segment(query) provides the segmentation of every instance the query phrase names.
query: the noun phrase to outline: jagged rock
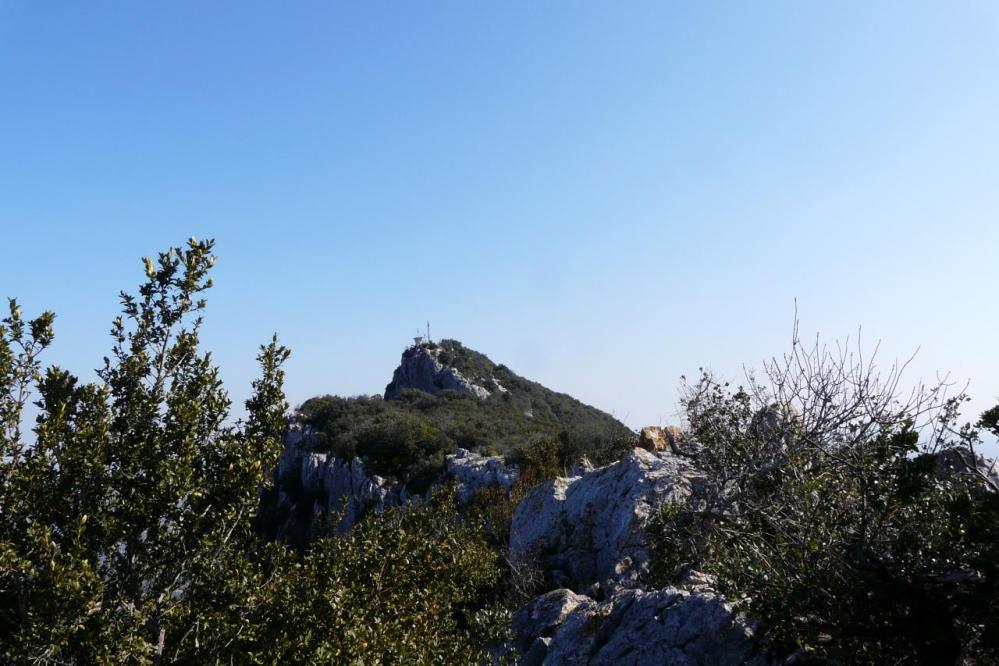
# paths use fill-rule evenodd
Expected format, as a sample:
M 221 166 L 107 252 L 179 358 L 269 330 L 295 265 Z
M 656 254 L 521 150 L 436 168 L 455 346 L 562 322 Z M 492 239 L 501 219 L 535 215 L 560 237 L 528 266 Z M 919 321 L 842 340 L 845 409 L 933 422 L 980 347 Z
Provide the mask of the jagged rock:
M 693 468 L 686 459 L 666 453 L 658 455 L 636 447 L 618 462 L 574 478 L 558 478 L 534 488 L 516 508 L 511 527 L 510 554 L 515 562 L 539 565 L 549 579 L 578 591 L 588 590 L 596 583 L 606 590 L 637 585 L 647 567 L 649 555 L 645 526 L 654 508 L 665 502 L 675 503 L 683 500 L 691 493 Z
M 542 664 L 548 654 L 553 636 L 570 615 L 581 606 L 584 613 L 592 614 L 595 610 L 598 604 L 588 597 L 576 594 L 565 588 L 549 592 L 538 597 L 517 611 L 512 620 L 512 628 L 516 637 L 515 646 L 522 656 L 520 666 L 532 666 Z
M 447 472 L 458 482 L 457 493 L 457 500 L 462 503 L 467 503 L 478 489 L 490 486 L 500 486 L 508 491 L 517 479 L 519 472 L 516 465 L 507 465 L 501 456 L 483 456 L 464 449 L 458 449 L 456 453 L 447 456 Z
M 351 460 L 339 459 L 324 453 L 317 453 L 307 450 L 313 434 L 309 428 L 294 423 L 289 425 L 284 438 L 284 449 L 278 463 L 278 477 L 287 480 L 290 474 L 299 476 L 300 489 L 294 498 L 282 490 L 277 503 L 289 511 L 288 523 L 280 527 L 277 534 L 279 538 L 295 533 L 308 535 L 313 514 L 318 513 L 329 521 L 337 516 L 336 533 L 344 534 L 369 510 L 383 510 L 387 507 L 405 504 L 412 499 L 403 485 L 390 482 L 376 475 L 368 475 L 361 460 L 355 457 Z M 307 511 L 294 511 L 296 504 L 307 500 L 311 505 Z M 298 525 L 293 522 L 301 519 L 304 513 L 307 524 Z
M 642 428 L 639 437 L 638 446 L 646 450 L 654 452 L 666 450 L 668 446 L 668 440 L 665 432 L 663 428 L 656 426 L 648 426 Z
M 584 456 L 574 463 L 570 469 L 570 477 L 576 477 L 581 476 L 595 470 L 596 468 L 588 457 Z
M 373 509 L 381 511 L 390 506 L 396 506 L 406 503 L 409 498 L 404 487 L 399 484 L 391 483 L 376 475 L 367 475 L 362 461 L 356 457 L 349 461 L 328 457 L 324 454 L 309 454 L 302 462 L 303 488 L 306 488 L 306 477 L 312 480 L 314 492 L 321 490 L 326 499 L 325 505 L 320 506 L 324 516 L 330 518 L 339 515 L 340 519 L 335 530 L 339 534 L 346 533 L 367 510 Z
M 939 478 L 943 478 L 952 474 L 957 474 L 969 479 L 974 485 L 993 492 L 999 492 L 999 463 L 976 453 L 965 447 L 955 447 L 942 450 L 936 453 L 936 472 Z
M 311 428 L 297 422 L 293 422 L 288 425 L 283 438 L 283 450 L 278 462 L 277 471 L 278 477 L 281 478 L 292 472 L 297 471 L 303 449 L 303 445 L 313 437 L 313 432 Z
M 743 664 L 761 665 L 768 663 L 754 638 L 753 625 L 742 617 L 731 604 L 709 591 L 688 591 L 669 588 L 662 590 L 621 590 L 602 604 L 564 588 L 539 596 L 515 614 L 513 620 L 517 648 L 523 656 L 521 663 L 551 666 L 586 664 L 594 666 L 609 665 L 658 666 L 662 665 Z
M 682 430 L 675 426 L 666 426 L 665 428 L 656 426 L 646 426 L 640 432 L 638 447 L 654 452 L 669 450 L 673 453 L 679 455 L 680 451 L 679 445 L 683 438 Z
M 444 364 L 440 359 L 441 348 L 427 345 L 414 345 L 404 352 L 399 366 L 395 370 L 390 384 L 386 387 L 384 397 L 389 400 L 396 397 L 406 389 L 415 389 L 431 393 L 437 393 L 443 390 L 452 390 L 462 393 L 472 394 L 481 399 L 487 398 L 491 393 L 488 389 L 473 383 L 462 375 L 458 369 Z

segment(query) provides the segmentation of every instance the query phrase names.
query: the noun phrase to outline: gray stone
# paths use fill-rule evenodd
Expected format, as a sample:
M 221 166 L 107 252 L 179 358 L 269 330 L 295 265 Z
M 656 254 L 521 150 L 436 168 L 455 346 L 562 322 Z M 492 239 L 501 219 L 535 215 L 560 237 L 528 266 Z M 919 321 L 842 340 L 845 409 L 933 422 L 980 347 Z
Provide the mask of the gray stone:
M 687 459 L 667 453 L 657 454 L 636 447 L 618 462 L 574 478 L 558 478 L 534 488 L 517 507 L 511 524 L 510 553 L 514 562 L 538 564 L 552 582 L 564 576 L 566 586 L 578 591 L 589 590 L 593 584 L 600 583 L 607 589 L 636 586 L 647 568 L 649 556 L 645 526 L 654 509 L 664 502 L 679 503 L 690 494 L 693 469 Z
M 296 423 L 289 425 L 284 438 L 284 449 L 278 463 L 278 476 L 284 479 L 293 474 L 300 476 L 301 489 L 298 497 L 292 498 L 282 490 L 277 503 L 291 509 L 296 502 L 308 501 L 312 504 L 309 514 L 319 513 L 325 520 L 339 519 L 334 530 L 339 534 L 344 534 L 370 509 L 381 511 L 388 507 L 402 505 L 412 500 L 403 485 L 390 482 L 376 475 L 368 475 L 361 460 L 356 457 L 350 460 L 336 458 L 325 453 L 309 452 L 312 435 L 311 430 Z M 287 524 L 278 530 L 279 537 L 290 531 L 308 531 L 310 526 Z M 289 521 L 296 520 L 297 511 L 289 511 Z
M 406 350 L 403 354 L 400 364 L 394 372 L 391 383 L 387 386 L 384 395 L 385 399 L 395 398 L 406 389 L 414 389 L 434 394 L 444 390 L 450 390 L 473 395 L 483 400 L 491 394 L 489 390 L 466 379 L 458 369 L 444 364 L 440 360 L 441 349 L 436 347 L 417 345 Z
M 508 491 L 517 479 L 519 472 L 516 465 L 507 465 L 501 456 L 483 456 L 464 449 L 458 449 L 456 453 L 447 456 L 447 473 L 457 481 L 457 500 L 462 503 L 467 503 L 478 489 L 493 486 L 499 486 Z
M 601 604 L 565 589 L 542 594 L 517 612 L 513 619 L 516 647 L 525 657 L 523 662 L 553 666 L 585 664 L 596 666 L 724 665 L 751 664 L 762 666 L 768 662 L 755 640 L 753 626 L 730 604 L 712 592 L 700 591 L 693 592 L 668 588 L 663 590 L 621 590 Z

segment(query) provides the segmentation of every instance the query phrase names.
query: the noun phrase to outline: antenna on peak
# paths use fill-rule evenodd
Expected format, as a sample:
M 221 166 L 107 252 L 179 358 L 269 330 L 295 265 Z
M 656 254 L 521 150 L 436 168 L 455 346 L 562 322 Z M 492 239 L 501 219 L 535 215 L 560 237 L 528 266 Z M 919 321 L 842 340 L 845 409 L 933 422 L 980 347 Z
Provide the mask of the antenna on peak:
M 414 337 L 414 346 L 417 347 L 423 344 L 432 342 L 430 335 L 430 324 L 428 319 L 426 329 L 423 333 L 418 328 L 415 336 Z

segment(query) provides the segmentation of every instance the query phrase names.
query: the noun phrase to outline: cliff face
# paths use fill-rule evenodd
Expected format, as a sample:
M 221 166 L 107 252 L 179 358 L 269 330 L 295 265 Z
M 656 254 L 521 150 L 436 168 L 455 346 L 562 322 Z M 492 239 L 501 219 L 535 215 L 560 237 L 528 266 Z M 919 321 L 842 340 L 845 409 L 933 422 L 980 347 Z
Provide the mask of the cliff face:
M 332 527 L 336 534 L 344 535 L 369 511 L 423 502 L 429 498 L 431 489 L 422 494 L 411 494 L 403 481 L 385 478 L 371 472 L 360 458 L 338 458 L 330 454 L 313 452 L 316 434 L 312 428 L 293 421 L 284 435 L 284 448 L 276 470 L 277 485 L 275 494 L 263 502 L 263 510 L 269 512 L 272 522 L 269 536 L 303 548 L 315 537 L 315 527 Z M 495 487 L 509 491 L 519 475 L 518 466 L 506 463 L 500 456 L 483 456 L 460 448 L 456 453 L 446 456 L 446 468 L 437 484 L 444 482 L 446 477 L 455 479 L 457 500 L 464 506 L 480 488 Z
M 665 451 L 657 454 L 637 447 L 612 465 L 586 472 L 576 478 L 556 478 L 533 488 L 518 506 L 512 520 L 510 535 L 510 557 L 515 563 L 537 562 L 552 582 L 579 592 L 594 594 L 596 589 L 605 594 L 611 589 L 639 586 L 647 568 L 649 559 L 646 525 L 653 510 L 664 503 L 677 504 L 691 494 L 695 472 L 687 459 Z
M 411 347 L 404 352 L 400 364 L 395 370 L 392 380 L 385 389 L 385 399 L 395 398 L 406 389 L 414 389 L 434 394 L 444 390 L 450 390 L 473 395 L 483 400 L 491 395 L 490 390 L 473 382 L 464 376 L 458 368 L 445 363 L 445 347 L 425 344 Z

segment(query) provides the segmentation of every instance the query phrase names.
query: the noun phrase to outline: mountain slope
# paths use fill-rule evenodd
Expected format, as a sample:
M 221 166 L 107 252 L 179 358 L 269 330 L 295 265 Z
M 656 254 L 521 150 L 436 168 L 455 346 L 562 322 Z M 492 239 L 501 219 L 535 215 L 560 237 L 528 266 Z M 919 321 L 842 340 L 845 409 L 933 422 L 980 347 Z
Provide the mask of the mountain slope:
M 331 396 L 316 397 L 305 402 L 298 410 L 298 419 L 314 429 L 313 450 L 347 458 L 360 456 L 374 473 L 407 481 L 415 489 L 428 485 L 443 468 L 444 455 L 460 448 L 491 454 L 503 454 L 514 461 L 523 450 L 545 440 L 556 444 L 563 462 L 570 463 L 584 455 L 596 460 L 607 458 L 618 443 L 634 440 L 635 434 L 609 414 L 522 377 L 453 339 L 438 343 L 423 343 L 406 349 L 386 391 L 387 399 L 375 395 L 346 398 Z

